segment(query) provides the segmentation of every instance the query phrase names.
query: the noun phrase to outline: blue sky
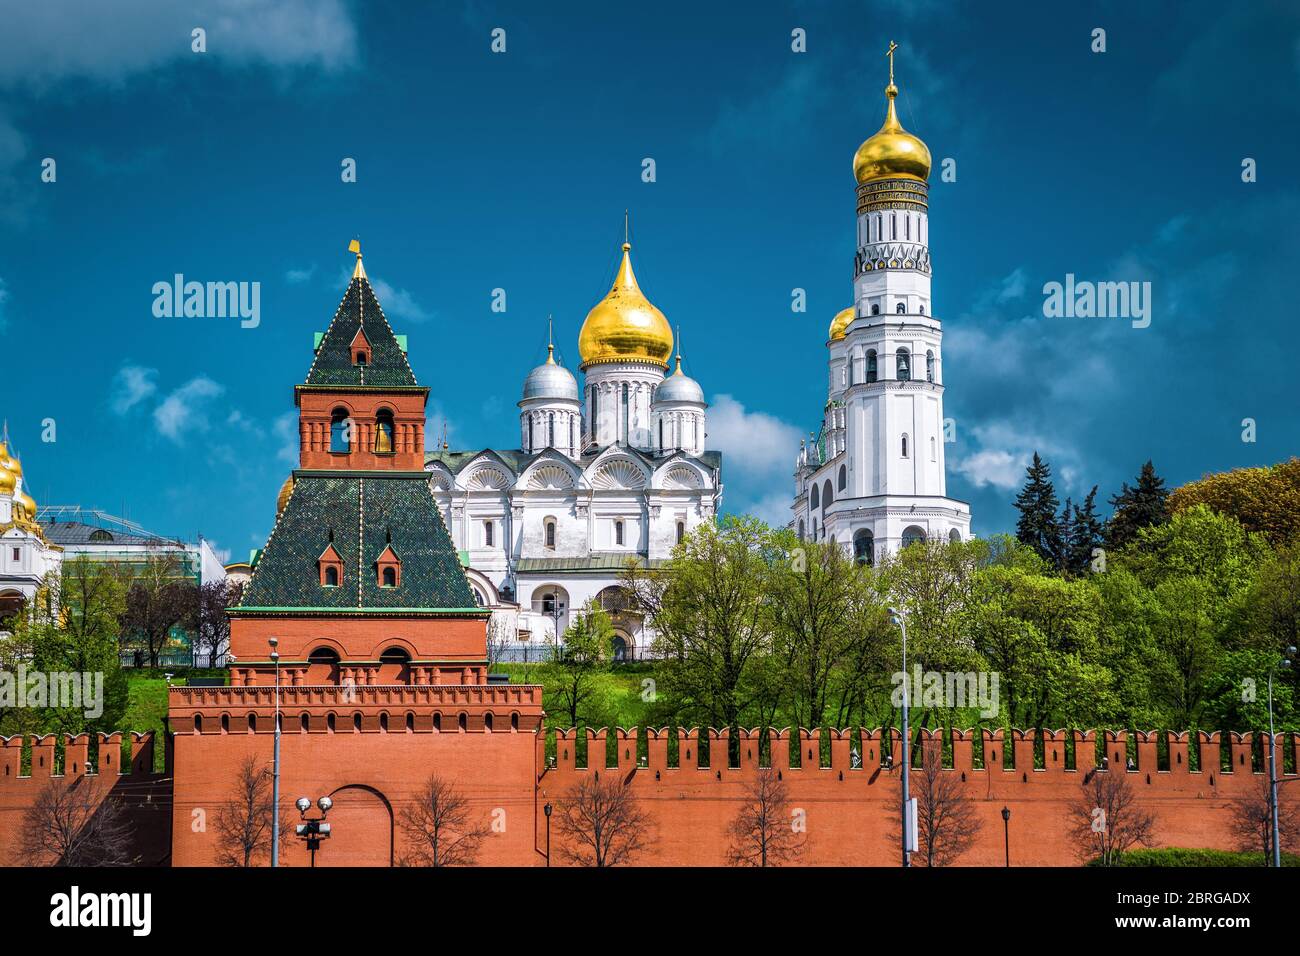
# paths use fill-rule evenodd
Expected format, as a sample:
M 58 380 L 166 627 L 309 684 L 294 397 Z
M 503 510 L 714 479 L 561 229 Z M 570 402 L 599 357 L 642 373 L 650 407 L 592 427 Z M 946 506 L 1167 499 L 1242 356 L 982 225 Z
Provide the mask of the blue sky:
M 430 396 L 430 434 L 447 421 L 454 447 L 516 445 L 518 388 L 544 354 L 546 314 L 554 313 L 560 356 L 573 368 L 579 324 L 611 282 L 628 207 L 641 287 L 683 333 L 687 367 L 712 401 L 709 444 L 725 451 L 726 508 L 785 515 L 799 437 L 818 425 L 825 396 L 825 327 L 850 300 L 854 226 L 853 150 L 881 124 L 886 44 L 897 39 L 901 119 L 941 159 L 956 159 L 956 182 L 931 182 L 934 311 L 945 323 L 946 412 L 957 424 L 949 450 L 949 494 L 971 501 L 977 534 L 1009 530 L 1024 463 L 1036 448 L 1055 466 L 1062 499 L 1098 483 L 1107 497 L 1150 456 L 1172 485 L 1214 470 L 1280 461 L 1300 448 L 1296 402 L 1300 15 L 1293 4 L 1155 4 L 761 3 L 738 15 L 722 4 L 531 4 L 123 0 L 110 6 L 50 1 L 8 4 L 0 44 L 0 332 L 6 351 L 0 405 L 38 501 L 101 507 L 168 534 L 205 536 L 237 557 L 266 539 L 278 487 L 295 462 L 292 389 L 310 366 L 312 333 L 328 324 L 350 269 L 347 240 L 361 236 L 368 270 Z M 1044 319 L 1042 286 L 1070 274 L 1094 281 L 1151 281 L 1153 316 L 1145 330 L 1118 319 Z M 261 282 L 261 321 L 154 317 L 152 286 L 178 273 L 197 280 Z M 791 289 L 807 289 L 808 312 L 791 313 Z M 207 29 L 207 53 L 191 52 L 193 27 Z M 357 183 L 340 181 L 344 157 L 357 160 Z M 1241 182 L 1243 158 L 1257 160 L 1258 182 Z M 507 313 L 491 312 L 492 289 L 506 289 Z M 807 30 L 807 53 L 790 51 L 794 28 Z M 43 158 L 56 159 L 57 182 L 41 183 Z M 1242 442 L 1242 418 L 1256 419 L 1257 442 Z M 1093 28 L 1106 29 L 1106 53 L 1091 52 Z M 495 27 L 506 30 L 506 53 L 489 51 Z M 655 159 L 657 182 L 641 182 L 643 158 Z M 56 421 L 56 441 L 41 442 L 42 420 Z

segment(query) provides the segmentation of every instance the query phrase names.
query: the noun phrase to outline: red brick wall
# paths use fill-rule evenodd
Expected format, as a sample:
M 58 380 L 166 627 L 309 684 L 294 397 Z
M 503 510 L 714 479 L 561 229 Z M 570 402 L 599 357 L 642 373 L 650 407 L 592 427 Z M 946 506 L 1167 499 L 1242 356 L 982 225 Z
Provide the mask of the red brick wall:
M 110 795 L 121 800 L 133 833 L 132 854 L 142 866 L 166 865 L 170 854 L 171 788 L 170 770 L 154 774 L 154 734 L 129 734 L 131 759 L 123 768 L 123 734 L 115 733 L 98 735 L 97 766 L 90 766 L 90 738 L 87 734 L 62 736 L 63 773 L 55 775 L 57 736 L 0 738 L 0 865 L 13 865 L 26 814 L 42 791 L 52 783 L 72 786 L 88 776 L 98 782 L 98 788 L 83 790 L 101 801 Z M 30 775 L 21 775 L 24 742 L 30 745 Z

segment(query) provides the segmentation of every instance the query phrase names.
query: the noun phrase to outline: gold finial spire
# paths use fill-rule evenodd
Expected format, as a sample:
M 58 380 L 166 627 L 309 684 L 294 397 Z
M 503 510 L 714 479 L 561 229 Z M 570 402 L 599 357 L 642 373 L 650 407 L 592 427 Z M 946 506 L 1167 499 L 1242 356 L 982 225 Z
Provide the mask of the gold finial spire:
M 630 219 L 629 210 L 625 208 L 625 232 L 623 248 L 625 252 L 630 249 Z
M 898 47 L 895 41 L 891 40 L 888 48 L 886 54 L 889 60 L 889 84 L 892 88 L 894 84 L 894 54 Z
M 676 365 L 675 374 L 679 375 L 683 374 L 681 366 L 682 360 L 680 324 L 676 328 Z
M 551 365 L 556 365 L 553 355 L 554 350 L 553 339 L 553 316 L 548 314 L 548 356 L 546 364 Z
M 352 278 L 354 279 L 368 279 L 362 263 L 362 254 L 359 239 L 355 238 L 349 242 L 348 250 L 356 255 L 357 259 Z

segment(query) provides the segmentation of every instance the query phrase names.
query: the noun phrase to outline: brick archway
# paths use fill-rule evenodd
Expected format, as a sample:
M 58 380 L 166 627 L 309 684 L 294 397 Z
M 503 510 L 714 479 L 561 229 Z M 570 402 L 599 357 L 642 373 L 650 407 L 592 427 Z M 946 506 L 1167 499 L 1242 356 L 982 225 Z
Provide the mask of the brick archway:
M 318 854 L 316 865 L 322 867 L 362 866 L 394 866 L 394 817 L 392 805 L 382 792 L 363 783 L 341 786 L 329 795 L 334 802 L 328 817 L 332 833 Z

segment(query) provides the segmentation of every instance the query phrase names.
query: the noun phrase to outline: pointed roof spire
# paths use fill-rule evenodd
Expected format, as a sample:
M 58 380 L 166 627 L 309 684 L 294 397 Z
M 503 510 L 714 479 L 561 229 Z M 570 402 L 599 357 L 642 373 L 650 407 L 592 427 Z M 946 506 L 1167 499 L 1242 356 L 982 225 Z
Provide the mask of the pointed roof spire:
M 683 374 L 681 366 L 682 362 L 681 341 L 680 324 L 676 328 L 676 369 L 674 374 L 679 375 Z
M 352 277 L 353 280 L 360 279 L 364 279 L 368 280 L 362 261 L 362 254 L 359 238 L 355 238 L 349 243 L 348 250 L 356 255 L 356 263 Z
M 546 364 L 551 365 L 556 365 L 553 354 L 554 352 L 553 337 L 553 319 L 552 315 L 548 314 L 548 355 Z

